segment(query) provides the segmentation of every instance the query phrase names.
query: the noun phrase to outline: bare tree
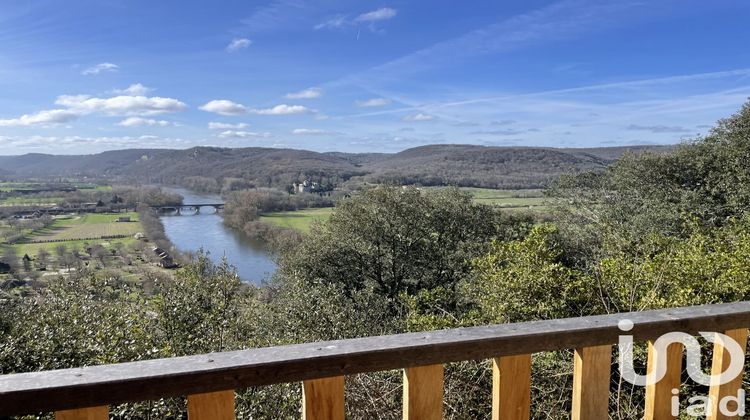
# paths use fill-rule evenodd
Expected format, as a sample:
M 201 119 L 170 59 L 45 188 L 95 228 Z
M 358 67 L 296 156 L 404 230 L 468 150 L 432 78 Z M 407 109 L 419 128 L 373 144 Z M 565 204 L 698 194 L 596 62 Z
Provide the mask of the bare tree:
M 62 265 L 66 263 L 66 257 L 67 253 L 68 254 L 66 246 L 61 244 L 55 247 L 55 251 L 57 258 L 58 265 Z M 70 268 L 67 265 L 67 264 L 66 265 L 66 268 Z
M 50 253 L 44 248 L 40 248 L 38 252 L 37 251 L 36 261 L 37 269 L 43 271 L 45 271 L 48 263 L 49 263 Z
M 12 272 L 17 272 L 19 267 L 19 262 L 18 258 L 14 249 L 8 246 L 3 252 L 1 260 L 10 266 Z
M 106 249 L 101 245 L 96 245 L 91 248 L 90 253 L 91 257 L 97 259 L 100 263 L 102 267 L 106 266 L 106 260 L 108 253 Z

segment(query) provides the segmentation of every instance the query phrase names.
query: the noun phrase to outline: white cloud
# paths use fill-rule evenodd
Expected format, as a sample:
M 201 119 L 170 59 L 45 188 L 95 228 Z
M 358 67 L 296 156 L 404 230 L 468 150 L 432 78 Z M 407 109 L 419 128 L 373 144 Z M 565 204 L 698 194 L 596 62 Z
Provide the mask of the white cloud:
M 163 127 L 168 126 L 173 124 L 168 121 L 162 120 L 149 119 L 138 117 L 130 117 L 120 122 L 116 125 L 128 127 L 145 126 L 159 126 Z
M 283 104 L 275 106 L 271 108 L 261 109 L 249 109 L 244 105 L 227 100 L 213 100 L 200 107 L 200 109 L 206 111 L 228 116 L 234 116 L 247 114 L 268 115 L 288 115 L 308 113 L 313 111 L 305 106 L 297 105 L 289 105 Z
M 204 111 L 228 116 L 241 115 L 246 114 L 249 112 L 248 108 L 241 104 L 233 102 L 229 100 L 213 100 L 198 108 Z
M 317 30 L 328 28 L 340 28 L 351 24 L 345 15 L 338 15 L 334 17 L 319 24 L 313 27 Z
M 313 2 L 294 0 L 270 0 L 256 7 L 250 16 L 240 20 L 245 29 L 253 33 L 279 31 L 285 28 L 292 27 L 305 21 L 306 17 L 316 12 L 319 6 Z M 259 4 L 262 2 L 255 2 Z
M 108 115 L 122 115 L 126 116 L 131 115 L 154 115 L 177 112 L 181 111 L 187 108 L 186 104 L 176 99 L 160 97 L 130 96 L 123 95 L 107 98 L 103 98 L 91 97 L 87 95 L 63 95 L 58 97 L 55 104 L 67 107 L 74 111 L 82 114 L 97 113 L 102 113 Z
M 244 129 L 249 127 L 249 124 L 245 123 L 239 123 L 235 124 L 216 122 L 208 122 L 208 129 L 219 129 L 223 130 L 238 129 Z
M 120 95 L 140 96 L 144 96 L 154 90 L 147 87 L 140 83 L 136 83 L 131 85 L 127 88 L 123 89 L 113 89 L 112 93 Z
M 302 114 L 312 112 L 309 108 L 299 105 L 291 105 L 281 104 L 271 108 L 263 109 L 256 109 L 250 110 L 251 113 L 261 115 L 285 115 Z
M 385 7 L 369 12 L 361 14 L 354 19 L 355 22 L 369 22 L 380 21 L 390 19 L 396 16 L 397 12 L 394 8 Z
M 119 66 L 115 64 L 107 62 L 103 62 L 95 65 L 86 69 L 82 71 L 81 75 L 94 75 L 98 74 L 102 72 L 108 72 L 117 71 L 119 68 Z
M 246 38 L 235 38 L 226 46 L 226 51 L 231 52 L 235 52 L 239 50 L 244 49 L 250 46 L 254 42 Z
M 357 101 L 355 103 L 357 107 L 376 107 L 389 105 L 391 102 L 391 100 L 386 98 L 374 98 L 370 99 Z
M 224 131 L 217 136 L 220 138 L 267 138 L 271 137 L 271 133 L 267 132 L 260 133 L 258 132 L 240 131 L 232 130 Z
M 80 114 L 70 110 L 62 109 L 54 109 L 52 110 L 45 110 L 32 114 L 25 114 L 17 118 L 11 119 L 0 119 L 0 127 L 9 127 L 26 126 L 50 124 L 58 124 L 68 122 L 78 118 Z
M 323 89 L 316 87 L 310 87 L 312 88 L 305 89 L 301 91 L 293 93 L 289 93 L 284 96 L 288 99 L 312 99 L 321 97 L 323 94 Z
M 653 125 L 643 125 L 631 124 L 626 127 L 627 130 L 642 131 L 648 131 L 654 133 L 692 133 L 694 130 L 689 129 L 685 127 L 679 126 Z
M 514 124 L 518 121 L 511 119 L 506 119 L 504 120 L 494 120 L 490 122 L 490 125 L 499 126 L 504 126 Z
M 354 19 L 350 19 L 347 15 L 337 15 L 329 19 L 314 26 L 314 30 L 327 29 L 335 29 L 355 25 L 362 23 L 369 23 L 373 31 L 375 22 L 391 19 L 397 15 L 397 10 L 389 7 L 382 8 L 358 15 Z
M 521 130 L 505 129 L 499 130 L 480 130 L 474 131 L 468 134 L 477 135 L 481 135 L 502 136 L 515 136 L 525 133 Z
M 99 98 L 86 95 L 62 95 L 56 99 L 55 104 L 66 108 L 62 109 L 43 110 L 33 114 L 25 114 L 17 118 L 9 119 L 0 119 L 0 126 L 4 127 L 55 124 L 59 124 L 71 121 L 85 115 L 97 113 L 112 116 L 145 116 L 176 112 L 184 110 L 187 106 L 179 100 L 171 98 L 136 96 L 127 96 L 123 95 L 107 98 Z M 150 120 L 139 118 L 128 118 L 119 124 L 124 126 L 145 125 L 168 125 L 170 122 Z M 145 86 L 139 85 L 132 85 L 128 89 L 145 89 Z
M 0 140 L 5 141 L 15 150 L 27 152 L 47 152 L 51 150 L 57 153 L 62 151 L 80 153 L 90 153 L 106 150 L 142 147 L 175 148 L 183 149 L 197 143 L 195 141 L 178 138 L 169 138 L 147 135 L 136 137 L 132 136 L 110 137 L 59 136 L 40 136 L 36 135 L 27 137 L 0 137 Z
M 402 120 L 411 122 L 430 121 L 434 119 L 435 118 L 431 115 L 430 115 L 422 113 L 417 113 L 417 114 L 405 116 Z
M 297 129 L 292 130 L 292 134 L 295 135 L 334 135 L 338 134 L 337 132 L 324 130 L 320 129 L 299 128 Z

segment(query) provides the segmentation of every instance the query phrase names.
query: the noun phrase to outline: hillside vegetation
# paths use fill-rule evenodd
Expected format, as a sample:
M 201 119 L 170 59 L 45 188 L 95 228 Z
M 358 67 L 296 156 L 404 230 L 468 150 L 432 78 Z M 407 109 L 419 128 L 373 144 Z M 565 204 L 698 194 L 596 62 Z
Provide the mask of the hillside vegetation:
M 19 177 L 65 176 L 102 178 L 114 181 L 128 181 L 182 185 L 196 190 L 216 192 L 252 187 L 278 187 L 285 188 L 293 183 L 308 179 L 327 185 L 357 184 L 366 182 L 380 183 L 438 185 L 515 189 L 544 187 L 564 173 L 603 169 L 628 150 L 637 153 L 647 150 L 668 152 L 672 147 L 650 147 L 646 146 L 586 149 L 525 148 L 521 147 L 489 147 L 470 145 L 429 145 L 406 150 L 395 154 L 378 154 L 322 153 L 302 150 L 263 148 L 248 148 L 232 149 L 212 147 L 199 147 L 185 150 L 137 149 L 114 151 L 82 156 L 61 156 L 37 154 L 0 157 L 0 166 L 12 176 Z

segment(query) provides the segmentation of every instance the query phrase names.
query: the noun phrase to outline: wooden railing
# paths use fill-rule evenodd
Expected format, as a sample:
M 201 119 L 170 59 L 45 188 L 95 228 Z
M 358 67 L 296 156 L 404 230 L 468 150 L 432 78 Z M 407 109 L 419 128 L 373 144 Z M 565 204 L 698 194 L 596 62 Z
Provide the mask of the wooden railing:
M 722 332 L 733 337 L 745 348 L 750 324 L 750 301 L 726 304 L 499 325 L 302 344 L 108 365 L 0 376 L 0 416 L 55 411 L 59 420 L 95 420 L 108 418 L 108 405 L 170 397 L 187 396 L 189 419 L 234 419 L 234 389 L 280 383 L 303 381 L 303 419 L 344 419 L 344 375 L 404 368 L 403 413 L 404 419 L 441 419 L 443 411 L 443 364 L 458 361 L 491 359 L 493 363 L 492 419 L 528 419 L 530 411 L 531 353 L 569 349 L 575 349 L 572 419 L 607 419 L 613 346 L 623 332 L 618 327 L 619 320 L 630 319 L 635 325 L 627 333 L 639 341 L 651 341 L 668 332 L 683 332 L 694 335 L 702 331 Z M 680 346 L 668 348 L 667 374 L 661 381 L 646 388 L 646 419 L 670 419 L 671 390 L 680 380 L 682 358 Z M 736 395 L 741 383 L 741 377 L 727 384 L 710 386 L 714 404 L 723 396 Z M 729 356 L 718 343 L 714 348 L 713 372 L 726 369 Z M 648 367 L 667 355 L 649 346 Z M 709 419 L 726 419 L 713 408 Z

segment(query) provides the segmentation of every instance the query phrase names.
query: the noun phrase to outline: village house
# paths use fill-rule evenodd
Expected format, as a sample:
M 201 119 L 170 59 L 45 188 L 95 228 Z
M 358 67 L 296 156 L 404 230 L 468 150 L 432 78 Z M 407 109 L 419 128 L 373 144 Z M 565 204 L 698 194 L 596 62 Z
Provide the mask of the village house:
M 157 263 L 160 267 L 169 269 L 178 267 L 169 253 L 161 248 L 155 246 L 153 249 L 154 254 L 158 257 L 159 261 Z

